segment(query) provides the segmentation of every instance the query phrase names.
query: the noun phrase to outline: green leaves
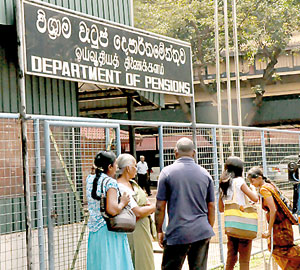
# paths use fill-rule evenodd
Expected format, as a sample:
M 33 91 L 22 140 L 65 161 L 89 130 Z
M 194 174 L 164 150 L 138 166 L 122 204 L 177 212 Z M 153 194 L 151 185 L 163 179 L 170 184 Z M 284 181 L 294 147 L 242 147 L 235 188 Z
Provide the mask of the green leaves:
M 215 52 L 214 45 L 215 41 L 214 24 L 214 0 L 134 0 L 135 22 L 135 26 L 160 34 L 187 41 L 191 43 L 193 51 L 193 60 L 202 71 L 207 65 L 215 63 Z M 237 8 L 237 22 L 239 46 L 240 51 L 251 64 L 258 58 L 262 59 L 268 63 L 276 63 L 276 58 L 278 58 L 280 52 L 284 52 L 294 32 L 300 31 L 300 0 L 236 0 Z M 224 49 L 224 31 L 223 8 L 223 0 L 219 0 L 219 31 L 220 49 Z M 232 6 L 230 1 L 228 1 L 229 32 L 230 40 L 230 46 L 233 47 Z M 275 73 L 274 66 L 270 65 L 269 64 L 268 69 Z M 255 91 L 257 94 L 263 93 L 258 87 Z M 264 79 L 270 78 L 269 73 Z

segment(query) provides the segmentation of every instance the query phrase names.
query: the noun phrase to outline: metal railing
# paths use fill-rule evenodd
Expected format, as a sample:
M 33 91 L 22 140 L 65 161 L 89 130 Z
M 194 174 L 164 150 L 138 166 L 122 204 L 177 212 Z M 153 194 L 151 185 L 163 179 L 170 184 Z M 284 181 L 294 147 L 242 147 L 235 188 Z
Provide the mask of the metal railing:
M 159 164 L 161 168 L 172 163 L 175 159 L 173 151 L 177 140 L 183 136 L 196 140 L 198 163 L 207 169 L 214 179 L 216 194 L 216 200 L 218 195 L 218 180 L 222 171 L 223 161 L 232 154 L 242 157 L 245 163 L 245 172 L 252 166 L 263 166 L 265 174 L 271 178 L 290 199 L 292 194 L 292 185 L 287 180 L 287 173 L 284 162 L 297 156 L 300 151 L 300 130 L 281 130 L 247 127 L 205 125 L 197 124 L 194 130 L 191 123 L 181 123 L 134 121 L 69 117 L 28 115 L 28 143 L 32 221 L 32 261 L 35 269 L 86 269 L 87 233 L 86 225 L 87 217 L 85 191 L 85 178 L 90 174 L 95 154 L 100 150 L 109 149 L 120 155 L 124 139 L 120 133 L 120 126 L 157 127 L 159 142 Z M 25 269 L 27 264 L 26 256 L 26 240 L 25 233 L 26 227 L 24 209 L 25 205 L 24 200 L 22 172 L 22 161 L 19 114 L 0 114 L 0 141 L 2 152 L 0 159 L 1 164 L 0 201 L 0 269 Z M 224 264 L 226 249 L 222 214 L 217 211 L 217 221 L 214 229 L 216 234 L 211 243 L 208 261 L 209 268 L 213 268 Z M 253 242 L 253 253 L 262 252 L 266 247 L 258 239 Z

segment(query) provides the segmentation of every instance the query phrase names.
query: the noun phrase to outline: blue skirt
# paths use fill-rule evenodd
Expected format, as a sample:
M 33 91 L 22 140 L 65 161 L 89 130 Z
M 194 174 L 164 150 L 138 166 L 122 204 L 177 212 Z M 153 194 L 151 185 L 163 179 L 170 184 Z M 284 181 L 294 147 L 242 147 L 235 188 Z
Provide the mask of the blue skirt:
M 89 232 L 88 246 L 87 259 L 87 270 L 134 270 L 133 266 L 130 250 L 126 233 L 119 233 L 108 231 L 106 224 L 96 232 Z

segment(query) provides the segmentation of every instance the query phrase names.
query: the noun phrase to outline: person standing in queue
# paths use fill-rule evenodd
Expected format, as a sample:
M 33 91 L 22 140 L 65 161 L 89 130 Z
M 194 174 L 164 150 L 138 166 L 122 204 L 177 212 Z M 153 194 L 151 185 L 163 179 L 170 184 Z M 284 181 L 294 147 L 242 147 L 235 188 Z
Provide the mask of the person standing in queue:
M 142 189 L 133 179 L 136 174 L 136 160 L 131 154 L 120 154 L 117 159 L 117 163 L 120 175 L 117 180 L 121 193 L 125 193 L 129 194 L 130 198 L 129 206 L 136 216 L 137 220 L 134 232 L 127 234 L 132 256 L 133 265 L 135 270 L 155 270 L 151 230 L 151 219 L 150 215 L 155 211 L 155 205 L 149 202 L 145 192 Z
M 243 177 L 243 173 L 244 163 L 240 158 L 235 156 L 230 156 L 226 161 L 224 166 L 224 170 L 220 178 L 220 182 L 219 211 L 224 213 L 225 209 L 225 201 L 232 201 L 234 195 L 235 193 L 237 205 L 238 203 L 242 209 L 246 204 L 246 195 L 252 202 L 257 202 L 259 198 L 257 194 L 253 189 L 249 188 L 245 181 Z M 233 270 L 238 260 L 239 262 L 240 270 L 250 270 L 250 261 L 252 245 L 252 240 L 228 236 L 227 247 L 227 258 L 226 263 L 225 270 Z
M 296 270 L 300 269 L 300 245 L 296 245 L 294 242 L 294 233 L 292 225 L 297 225 L 297 221 L 293 216 L 289 208 L 291 208 L 287 199 L 282 196 L 281 192 L 277 186 L 264 176 L 262 168 L 255 166 L 250 169 L 247 174 L 247 177 L 252 185 L 259 189 L 259 193 L 262 198 L 262 206 L 266 213 L 266 217 L 268 224 L 268 230 L 262 234 L 262 237 L 268 239 L 268 249 L 271 250 L 271 244 L 272 230 L 273 232 L 273 249 L 272 256 L 281 269 L 288 270 Z
M 213 181 L 208 171 L 196 163 L 194 159 L 195 151 L 193 141 L 187 138 L 182 138 L 177 141 L 175 152 L 176 161 L 173 164 L 166 167 L 161 171 L 159 178 L 155 219 L 158 236 L 159 245 L 163 248 L 162 270 L 180 270 L 187 256 L 190 270 L 207 270 L 207 261 L 210 238 L 214 235 L 213 227 L 215 219 L 215 203 L 214 186 Z M 167 206 L 169 221 L 165 235 L 162 230 L 162 226 L 164 221 L 166 205 Z
M 145 158 L 142 154 L 140 157 L 140 161 L 137 164 L 137 170 L 138 182 L 139 186 L 143 189 L 145 188 L 147 194 L 150 196 L 152 195 L 150 189 L 150 183 L 148 180 L 148 165 L 146 161 L 145 162 Z
M 105 221 L 100 211 L 100 197 L 102 193 L 106 193 L 106 210 L 107 214 L 114 216 L 120 213 L 125 206 L 127 206 L 130 201 L 130 196 L 124 192 L 121 196 L 118 191 L 118 184 L 115 178 L 117 166 L 116 161 L 116 157 L 113 152 L 104 151 L 100 151 L 96 156 L 94 160 L 95 170 L 86 179 L 86 192 L 89 214 L 88 228 L 89 228 L 87 260 L 87 270 L 106 270 L 110 269 L 117 270 L 132 270 L 134 269 L 131 256 L 130 249 L 126 233 L 109 231 Z M 102 181 L 103 183 L 103 191 L 102 188 Z

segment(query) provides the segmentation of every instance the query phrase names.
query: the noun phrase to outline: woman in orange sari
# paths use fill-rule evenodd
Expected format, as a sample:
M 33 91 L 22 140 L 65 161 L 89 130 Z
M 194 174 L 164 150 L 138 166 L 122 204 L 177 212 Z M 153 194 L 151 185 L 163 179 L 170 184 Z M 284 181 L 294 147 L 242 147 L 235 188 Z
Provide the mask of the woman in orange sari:
M 273 251 L 272 255 L 278 265 L 284 270 L 295 270 L 300 269 L 300 246 L 294 245 L 294 241 L 292 225 L 296 225 L 297 222 L 280 196 L 280 192 L 274 184 L 264 176 L 261 167 L 253 167 L 248 172 L 247 176 L 251 184 L 259 188 L 259 192 L 262 197 L 262 206 L 265 211 L 267 211 L 268 230 L 262 234 L 262 237 L 268 239 L 268 248 L 271 249 L 271 243 L 270 238 L 273 228 Z

